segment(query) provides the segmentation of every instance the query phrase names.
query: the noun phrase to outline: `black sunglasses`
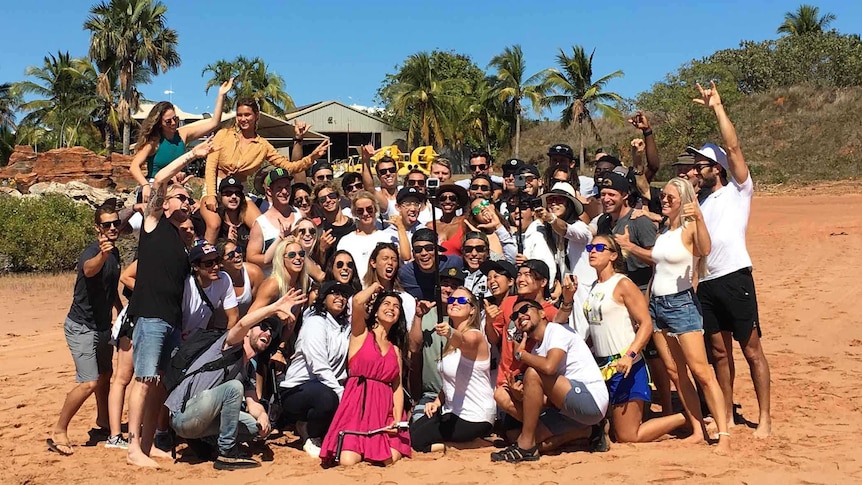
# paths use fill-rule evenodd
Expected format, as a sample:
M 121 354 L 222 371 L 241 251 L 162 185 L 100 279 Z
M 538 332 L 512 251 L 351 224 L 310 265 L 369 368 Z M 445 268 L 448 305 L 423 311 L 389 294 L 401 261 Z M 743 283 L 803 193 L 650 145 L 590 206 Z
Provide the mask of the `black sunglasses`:
M 118 228 L 121 226 L 121 221 L 118 219 L 111 221 L 102 222 L 98 225 L 100 225 L 102 229 Z
M 328 181 L 333 179 L 333 175 L 331 174 L 323 174 L 315 176 L 315 180 L 320 181 Z
M 491 189 L 490 185 L 476 184 L 472 184 L 470 187 L 471 190 L 477 191 L 481 191 L 486 192 L 491 190 Z
M 476 165 L 471 164 L 470 166 L 473 171 L 482 171 L 487 169 L 488 168 L 488 164 L 474 164 Z
M 433 252 L 434 250 L 434 245 L 432 244 L 429 244 L 425 245 L 414 245 L 412 249 L 414 254 L 420 254 L 424 252 Z
M 270 332 L 274 329 L 273 325 L 266 321 L 261 321 L 258 325 L 262 333 L 263 332 Z
M 179 200 L 182 204 L 187 202 L 191 204 L 194 200 L 192 198 L 184 194 L 180 194 L 176 195 L 170 197 L 175 198 Z
M 367 214 L 374 214 L 375 210 L 373 206 L 369 206 L 367 207 L 362 207 L 364 208 L 357 207 L 354 211 L 355 214 L 359 216 Z
M 225 256 L 226 259 L 233 259 L 238 255 L 241 257 L 243 253 L 242 247 L 237 246 L 234 250 L 231 251 L 226 253 Z
M 407 180 L 406 182 L 408 187 L 423 187 L 427 184 L 425 180 Z
M 517 319 L 520 315 L 527 314 L 528 310 L 532 308 L 537 308 L 532 305 L 528 303 L 523 305 L 519 308 L 517 310 L 513 310 L 512 316 L 512 320 L 513 320 Z
M 242 197 L 243 193 L 241 190 L 224 190 L 221 192 L 221 196 L 225 197 L 229 197 L 233 196 Z
M 332 192 L 328 194 L 323 196 L 319 196 L 317 199 L 318 203 L 324 203 L 327 199 L 331 200 L 335 200 L 339 199 L 339 195 L 335 192 Z
M 446 195 L 441 195 L 437 198 L 442 202 L 447 202 L 451 201 L 452 202 L 456 202 L 458 201 L 458 197 L 456 195 L 452 194 L 444 194 Z
M 357 183 L 347 185 L 347 188 L 351 191 L 361 189 L 363 188 L 363 183 L 361 182 L 355 182 Z
M 301 250 L 297 252 L 295 251 L 290 251 L 285 254 L 285 257 L 289 259 L 294 259 L 298 256 L 303 259 L 306 255 L 306 254 L 305 250 Z
M 353 261 L 349 261 L 345 262 L 346 261 L 338 261 L 336 262 L 335 263 L 335 267 L 338 269 L 342 269 L 346 264 L 347 268 L 348 268 L 352 270 L 355 269 L 355 265 Z
M 311 227 L 313 228 L 298 228 L 297 231 L 300 234 L 316 235 L 316 228 Z
M 396 167 L 392 167 L 388 168 L 382 169 L 377 169 L 377 174 L 382 175 L 392 174 L 396 173 L 397 169 Z
M 217 260 L 213 259 L 214 260 L 201 261 L 199 262 L 199 266 L 203 267 L 208 269 L 218 265 L 219 263 Z

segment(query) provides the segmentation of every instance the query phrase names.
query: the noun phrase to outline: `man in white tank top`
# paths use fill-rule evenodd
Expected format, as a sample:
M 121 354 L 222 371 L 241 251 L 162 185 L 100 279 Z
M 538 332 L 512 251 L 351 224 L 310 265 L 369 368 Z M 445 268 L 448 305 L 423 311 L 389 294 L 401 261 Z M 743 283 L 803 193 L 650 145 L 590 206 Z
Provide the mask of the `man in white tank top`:
M 698 86 L 702 98 L 694 101 L 714 110 L 727 152 L 715 144 L 706 144 L 699 150 L 690 147 L 686 150 L 695 157 L 695 167 L 702 191 L 708 194 L 701 202 L 701 210 L 712 241 L 712 248 L 707 260 L 707 274 L 701 276 L 697 291 L 703 312 L 704 328 L 709 338 L 716 374 L 725 399 L 729 424 L 733 423 L 733 380 L 734 372 L 731 337 L 739 343 L 750 369 L 760 411 L 759 422 L 754 437 L 767 437 L 771 432 L 770 401 L 770 370 L 760 342 L 761 333 L 754 282 L 751 269 L 752 263 L 746 247 L 746 234 L 753 194 L 753 183 L 739 144 L 736 132 L 724 109 L 716 85 L 712 82 L 709 90 Z

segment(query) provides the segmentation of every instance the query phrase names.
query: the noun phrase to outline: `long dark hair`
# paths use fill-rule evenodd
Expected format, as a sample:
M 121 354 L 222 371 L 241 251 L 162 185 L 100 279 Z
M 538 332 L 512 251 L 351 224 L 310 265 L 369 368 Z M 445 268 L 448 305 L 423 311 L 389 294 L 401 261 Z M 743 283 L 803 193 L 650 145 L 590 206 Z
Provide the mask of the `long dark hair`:
M 400 272 L 401 262 L 400 260 L 398 246 L 393 243 L 379 242 L 375 247 L 370 256 L 367 269 L 363 283 L 366 288 L 376 282 L 383 284 L 384 282 L 380 280 L 375 270 L 372 266 L 372 262 L 376 264 L 378 256 L 382 250 L 389 250 L 395 253 L 396 267 L 392 279 L 392 289 L 395 291 L 404 291 L 400 281 Z
M 362 285 L 359 279 L 355 261 L 351 253 L 346 250 L 342 249 L 334 252 L 327 261 L 325 265 L 325 275 L 323 281 L 327 281 L 336 279 L 334 274 L 335 270 L 334 267 L 337 256 L 344 254 L 349 255 L 354 264 L 354 269 L 351 278 L 347 284 L 353 288 L 356 293 L 362 290 Z
M 170 101 L 160 101 L 153 106 L 141 127 L 139 137 L 136 146 L 137 150 L 141 149 L 147 142 L 158 140 L 161 134 L 162 115 L 168 110 L 176 110 L 175 106 Z
M 397 292 L 382 291 L 378 293 L 371 306 L 371 310 L 367 313 L 366 320 L 366 327 L 370 333 L 378 324 L 376 319 L 376 315 L 383 301 L 388 297 L 392 297 L 396 298 L 399 304 L 399 315 L 397 320 L 389 330 L 387 334 L 387 340 L 393 345 L 400 349 L 402 357 L 406 365 L 407 361 L 407 336 L 406 321 L 403 306 L 403 301 Z
M 347 300 L 345 300 L 345 305 L 340 315 L 333 315 L 327 310 L 325 303 L 325 299 L 327 295 L 320 293 L 319 292 L 317 298 L 311 306 L 311 313 L 315 315 L 326 317 L 327 314 L 330 314 L 336 322 L 343 326 L 349 324 L 349 309 L 347 304 Z

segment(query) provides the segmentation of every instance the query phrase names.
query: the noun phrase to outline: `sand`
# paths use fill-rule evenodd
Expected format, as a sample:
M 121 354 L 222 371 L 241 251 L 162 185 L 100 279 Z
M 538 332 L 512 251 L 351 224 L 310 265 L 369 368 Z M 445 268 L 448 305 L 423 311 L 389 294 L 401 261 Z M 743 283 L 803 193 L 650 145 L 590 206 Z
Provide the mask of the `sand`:
M 84 445 L 95 418 L 95 401 L 89 400 L 72 422 L 68 435 L 77 445 L 73 457 L 63 457 L 47 451 L 45 441 L 74 378 L 74 367 L 63 336 L 62 323 L 69 306 L 74 275 L 0 277 L 0 336 L 0 483 L 34 484 L 108 481 L 114 483 L 246 483 L 288 480 L 292 483 L 401 483 L 459 483 L 531 484 L 570 483 L 579 479 L 609 483 L 687 482 L 697 483 L 862 483 L 862 448 L 857 443 L 862 423 L 862 373 L 857 372 L 862 352 L 862 329 L 853 310 L 862 300 L 862 216 L 862 196 L 845 187 L 832 191 L 829 187 L 780 195 L 758 195 L 754 201 L 749 232 L 749 248 L 753 258 L 764 337 L 762 342 L 772 370 L 773 437 L 755 440 L 752 428 L 742 424 L 732 428 L 734 452 L 730 457 L 714 456 L 707 445 L 687 445 L 674 438 L 651 444 L 614 445 L 609 453 L 590 454 L 575 447 L 533 463 L 517 465 L 490 463 L 491 445 L 475 450 L 449 450 L 446 455 L 421 456 L 384 468 L 362 464 L 350 469 L 325 470 L 302 452 L 292 434 L 269 443 L 272 453 L 259 469 L 217 473 L 210 464 L 166 463 L 161 471 L 141 471 L 126 465 L 123 451 Z M 749 421 L 757 421 L 757 406 L 747 367 L 737 346 L 734 351 L 737 369 L 735 401 L 741 405 L 740 413 Z

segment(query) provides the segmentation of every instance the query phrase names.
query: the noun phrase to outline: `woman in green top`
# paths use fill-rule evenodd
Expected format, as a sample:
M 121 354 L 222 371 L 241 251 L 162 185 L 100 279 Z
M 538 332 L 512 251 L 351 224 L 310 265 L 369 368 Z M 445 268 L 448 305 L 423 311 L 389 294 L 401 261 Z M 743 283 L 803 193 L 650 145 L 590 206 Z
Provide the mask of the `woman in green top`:
M 179 121 L 173 104 L 166 101 L 161 101 L 154 106 L 142 125 L 139 138 L 136 147 L 136 153 L 130 165 L 131 174 L 142 188 L 142 202 L 146 203 L 150 195 L 150 189 L 149 180 L 162 168 L 181 155 L 186 152 L 186 141 L 197 139 L 218 128 L 222 115 L 224 95 L 232 88 L 233 77 L 220 86 L 213 116 L 204 123 L 193 126 L 187 126 L 179 127 Z M 146 167 L 146 173 L 142 170 Z

